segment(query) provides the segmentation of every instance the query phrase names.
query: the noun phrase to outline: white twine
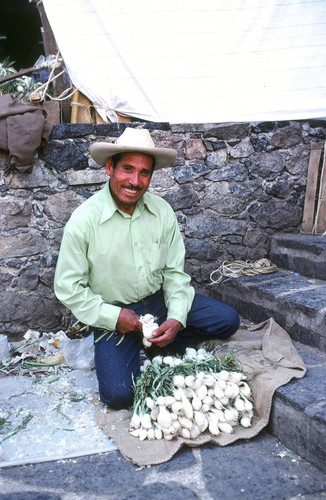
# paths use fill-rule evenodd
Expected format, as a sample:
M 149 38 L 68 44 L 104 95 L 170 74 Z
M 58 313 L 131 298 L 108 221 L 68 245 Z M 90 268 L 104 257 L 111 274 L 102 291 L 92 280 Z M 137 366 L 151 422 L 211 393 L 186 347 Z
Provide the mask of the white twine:
M 236 260 L 232 262 L 228 261 L 224 261 L 219 268 L 215 270 L 210 274 L 210 278 L 212 282 L 210 285 L 216 284 L 220 283 L 223 279 L 223 277 L 227 277 L 229 279 L 234 278 L 238 278 L 244 276 L 252 276 L 262 274 L 266 274 L 271 273 L 279 271 L 278 270 L 277 266 L 273 264 L 270 260 L 264 258 L 257 261 L 248 261 Z M 220 276 L 214 281 L 213 276 L 218 273 Z

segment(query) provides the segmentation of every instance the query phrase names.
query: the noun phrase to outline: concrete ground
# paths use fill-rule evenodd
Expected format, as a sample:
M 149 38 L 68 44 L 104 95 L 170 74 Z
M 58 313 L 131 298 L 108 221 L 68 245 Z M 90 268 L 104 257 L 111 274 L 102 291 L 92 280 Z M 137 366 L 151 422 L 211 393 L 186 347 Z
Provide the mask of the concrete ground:
M 0 470 L 0 500 L 98 500 L 102 499 L 139 500 L 145 498 L 159 500 L 190 500 L 194 499 L 207 500 L 221 499 L 226 500 L 262 500 L 326 499 L 326 475 L 285 448 L 285 446 L 265 431 L 254 439 L 233 444 L 224 448 L 210 445 L 192 449 L 185 447 L 168 462 L 156 466 L 138 467 L 129 462 L 117 451 L 71 459 L 5 468 Z

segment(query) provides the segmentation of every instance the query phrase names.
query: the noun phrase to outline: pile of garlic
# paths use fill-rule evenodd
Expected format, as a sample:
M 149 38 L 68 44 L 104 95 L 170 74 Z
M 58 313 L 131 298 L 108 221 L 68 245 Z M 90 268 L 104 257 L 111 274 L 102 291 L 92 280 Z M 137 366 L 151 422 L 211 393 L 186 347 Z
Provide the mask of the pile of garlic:
M 172 394 L 164 396 L 160 395 L 156 396 L 154 390 L 150 390 L 150 396 L 145 397 L 142 406 L 135 401 L 133 414 L 130 424 L 130 434 L 140 440 L 166 439 L 171 440 L 175 437 L 180 436 L 184 438 L 195 438 L 206 431 L 217 437 L 221 433 L 232 433 L 234 426 L 250 427 L 254 413 L 251 398 L 251 390 L 246 377 L 242 371 L 228 371 L 224 369 L 216 372 L 195 371 L 192 375 L 182 375 L 182 369 L 185 365 L 185 373 L 189 372 L 189 362 L 197 366 L 205 366 L 205 361 L 210 362 L 214 357 L 203 349 L 187 348 L 183 359 L 172 356 L 161 357 L 157 356 L 151 361 L 145 360 L 142 375 L 148 370 L 155 370 L 159 377 L 160 370 L 171 375 L 173 382 Z M 174 370 L 178 373 L 173 375 Z

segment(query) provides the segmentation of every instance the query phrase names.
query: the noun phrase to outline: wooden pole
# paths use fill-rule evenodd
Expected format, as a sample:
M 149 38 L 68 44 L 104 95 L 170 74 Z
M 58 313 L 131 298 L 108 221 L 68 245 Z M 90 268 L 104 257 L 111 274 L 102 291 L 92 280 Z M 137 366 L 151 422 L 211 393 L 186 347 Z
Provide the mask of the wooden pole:
M 47 17 L 42 1 L 39 1 L 37 5 L 40 16 L 44 31 L 44 36 L 46 40 L 47 49 L 49 53 L 45 55 L 55 55 L 58 51 L 58 49 L 53 31 Z M 61 109 L 62 115 L 62 121 L 68 123 L 70 122 L 70 102 L 68 99 L 60 102 Z M 56 90 L 59 95 L 66 90 L 66 85 L 64 81 L 63 75 L 56 78 Z M 54 74 L 59 73 L 60 69 L 55 69 Z
M 319 166 L 321 154 L 322 149 L 324 145 L 320 143 L 310 143 L 311 150 L 308 168 L 307 182 L 303 216 L 303 221 L 301 229 L 301 234 L 312 234 L 314 222 L 315 210 L 317 191 L 317 184 L 318 180 Z

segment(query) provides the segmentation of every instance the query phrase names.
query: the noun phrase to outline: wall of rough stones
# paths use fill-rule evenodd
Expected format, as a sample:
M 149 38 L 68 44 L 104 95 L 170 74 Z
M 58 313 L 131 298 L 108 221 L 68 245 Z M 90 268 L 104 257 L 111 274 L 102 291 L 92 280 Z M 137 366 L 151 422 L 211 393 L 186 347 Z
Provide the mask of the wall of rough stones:
M 184 236 L 187 252 L 186 269 L 192 276 L 197 291 L 209 293 L 210 273 L 225 260 L 261 258 L 267 256 L 270 235 L 276 232 L 298 232 L 302 221 L 303 208 L 310 143 L 326 139 L 326 120 L 313 120 L 300 122 L 282 122 L 170 125 L 166 123 L 132 123 L 131 126 L 149 128 L 156 145 L 176 148 L 178 154 L 174 166 L 154 173 L 150 189 L 167 200 L 175 210 Z M 54 127 L 46 156 L 37 153 L 32 173 L 6 172 L 9 162 L 8 154 L 0 151 L 0 333 L 8 333 L 10 341 L 19 337 L 29 328 L 45 331 L 55 331 L 68 326 L 72 319 L 66 309 L 58 303 L 53 293 L 53 276 L 63 228 L 74 208 L 100 188 L 107 179 L 104 170 L 89 157 L 88 148 L 92 142 L 100 140 L 113 140 L 121 134 L 127 124 L 81 125 L 64 124 Z

